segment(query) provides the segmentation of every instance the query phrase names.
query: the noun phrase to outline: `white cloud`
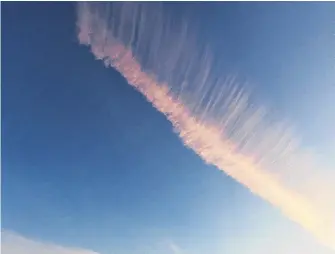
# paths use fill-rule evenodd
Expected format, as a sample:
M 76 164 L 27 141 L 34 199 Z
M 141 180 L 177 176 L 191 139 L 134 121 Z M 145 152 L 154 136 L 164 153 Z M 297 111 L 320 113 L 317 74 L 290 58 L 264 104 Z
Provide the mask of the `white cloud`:
M 78 248 L 68 247 L 64 247 L 56 244 L 38 241 L 26 238 L 16 233 L 5 231 L 1 231 L 1 253 L 4 254 L 100 254 L 90 250 Z

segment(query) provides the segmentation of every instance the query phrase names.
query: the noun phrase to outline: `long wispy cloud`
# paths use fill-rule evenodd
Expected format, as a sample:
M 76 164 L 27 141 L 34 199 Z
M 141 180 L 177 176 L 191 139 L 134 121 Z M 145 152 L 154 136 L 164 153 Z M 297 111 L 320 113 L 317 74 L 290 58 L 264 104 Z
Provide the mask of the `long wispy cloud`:
M 29 239 L 16 233 L 7 231 L 1 231 L 1 253 L 6 254 L 99 254 L 99 253 L 89 250 L 78 248 L 60 246 L 60 245 Z
M 215 166 L 249 189 L 253 193 L 259 196 L 281 210 L 283 214 L 303 227 L 328 246 L 335 249 L 335 230 L 334 226 L 335 202 L 335 189 L 322 173 L 331 171 L 321 168 L 314 153 L 302 147 L 294 130 L 287 124 L 281 121 L 275 121 L 273 115 L 263 107 L 257 105 L 243 85 L 238 83 L 236 77 L 216 75 L 214 62 L 215 58 L 206 45 L 199 43 L 185 20 L 172 18 L 156 4 L 132 3 L 79 3 L 77 24 L 78 28 L 78 38 L 81 44 L 88 45 L 96 58 L 103 61 L 107 67 L 112 67 L 121 73 L 132 87 L 144 95 L 146 99 L 172 123 L 174 129 L 185 145 L 190 148 L 206 162 Z

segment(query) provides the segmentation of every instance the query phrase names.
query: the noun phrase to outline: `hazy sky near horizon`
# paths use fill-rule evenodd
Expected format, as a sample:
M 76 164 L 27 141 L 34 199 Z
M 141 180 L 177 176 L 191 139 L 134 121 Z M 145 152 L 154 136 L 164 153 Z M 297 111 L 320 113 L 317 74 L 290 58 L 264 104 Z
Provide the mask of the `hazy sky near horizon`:
M 269 253 L 288 254 L 292 253 L 323 254 L 332 253 L 296 225 L 285 218 L 278 211 L 213 167 L 207 165 L 190 150 L 185 147 L 173 132 L 170 123 L 125 82 L 119 73 L 95 60 L 86 47 L 79 45 L 77 41 L 75 3 L 3 3 L 1 10 L 2 36 L 2 190 L 2 250 L 7 254 L 35 253 L 88 254 L 95 252 L 102 254 L 115 253 L 119 254 L 184 253 L 196 254 L 211 253 L 261 254 Z M 333 3 L 218 3 L 170 4 L 169 7 L 197 18 L 198 31 L 203 34 L 202 39 L 210 44 L 215 54 L 225 59 L 222 71 L 236 73 L 253 84 L 259 98 L 280 115 L 295 123 L 306 144 L 324 156 L 324 163 L 334 168 L 335 118 L 332 103 L 335 97 L 334 46 L 334 19 L 335 7 Z

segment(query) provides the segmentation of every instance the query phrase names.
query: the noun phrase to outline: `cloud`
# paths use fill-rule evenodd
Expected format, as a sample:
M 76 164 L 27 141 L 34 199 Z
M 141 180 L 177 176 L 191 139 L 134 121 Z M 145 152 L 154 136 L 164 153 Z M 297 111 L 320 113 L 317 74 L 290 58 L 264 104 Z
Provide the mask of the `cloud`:
M 56 244 L 29 239 L 14 232 L 2 231 L 1 240 L 1 253 L 6 254 L 100 254 L 91 250 L 78 248 L 68 247 L 61 246 Z
M 193 47 L 192 37 L 188 36 L 188 27 L 180 26 L 181 31 L 175 31 L 175 27 L 166 22 L 162 13 L 143 4 L 121 3 L 110 8 L 101 4 L 89 3 L 79 3 L 78 8 L 78 38 L 81 44 L 89 46 L 96 58 L 105 62 L 106 67 L 112 67 L 122 74 L 131 86 L 144 95 L 146 99 L 172 123 L 174 129 L 186 147 L 190 148 L 207 163 L 215 166 L 257 195 L 279 209 L 284 215 L 304 228 L 325 244 L 335 249 L 335 230 L 333 224 L 335 208 L 335 188 L 328 181 L 316 159 L 316 154 L 302 147 L 296 134 L 286 123 L 273 121 L 271 114 L 262 107 L 255 106 L 248 94 L 232 79 L 223 79 L 212 73 L 214 67 L 210 52 L 202 52 Z
M 178 246 L 175 242 L 170 241 L 168 245 L 171 250 L 173 254 L 182 254 L 186 253 L 180 248 L 182 247 Z

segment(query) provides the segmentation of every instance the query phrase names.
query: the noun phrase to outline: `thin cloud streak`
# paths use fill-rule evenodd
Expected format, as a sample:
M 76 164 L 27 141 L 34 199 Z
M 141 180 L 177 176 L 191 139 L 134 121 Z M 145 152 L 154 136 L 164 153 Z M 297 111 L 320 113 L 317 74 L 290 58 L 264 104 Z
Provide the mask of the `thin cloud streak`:
M 169 241 L 168 244 L 169 249 L 173 252 L 171 253 L 178 254 L 186 254 L 184 250 L 182 250 L 182 248 L 174 242 L 173 241 Z
M 38 241 L 26 238 L 14 232 L 2 231 L 1 240 L 1 253 L 6 254 L 99 254 L 99 253 L 89 250 L 77 248 L 70 247 L 66 247 L 55 244 Z
M 286 123 L 271 121 L 271 114 L 262 107 L 256 107 L 242 85 L 237 83 L 235 77 L 219 78 L 213 71 L 213 56 L 206 47 L 198 51 L 187 23 L 182 20 L 178 29 L 173 25 L 158 6 L 151 5 L 149 10 L 146 4 L 136 3 L 119 3 L 109 7 L 104 4 L 80 3 L 78 7 L 78 38 L 81 44 L 88 45 L 96 58 L 103 61 L 107 67 L 112 67 L 122 74 L 131 86 L 144 95 L 147 100 L 170 121 L 184 144 L 200 156 L 206 163 L 214 165 L 254 193 L 278 208 L 290 219 L 298 223 L 325 244 L 335 249 L 334 209 L 335 195 L 334 189 L 324 178 L 313 153 L 301 147 L 294 131 Z

